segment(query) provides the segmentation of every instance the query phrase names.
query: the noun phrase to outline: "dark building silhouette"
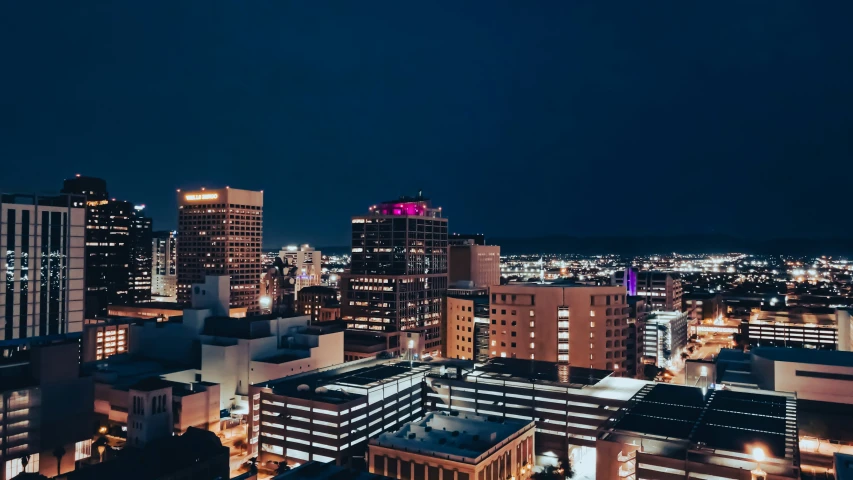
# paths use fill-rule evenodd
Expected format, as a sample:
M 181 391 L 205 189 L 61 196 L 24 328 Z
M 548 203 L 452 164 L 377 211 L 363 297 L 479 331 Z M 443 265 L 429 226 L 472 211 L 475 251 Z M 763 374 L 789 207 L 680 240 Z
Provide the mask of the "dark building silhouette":
M 229 458 L 229 448 L 222 445 L 215 433 L 190 426 L 183 435 L 170 437 L 154 442 L 141 449 L 129 447 L 124 449 L 113 459 L 85 468 L 77 470 L 67 475 L 67 480 L 92 480 L 111 479 L 134 480 L 163 480 L 170 479 L 203 480 L 226 479 L 230 478 Z
M 109 198 L 105 179 L 78 176 L 64 181 L 62 193 L 85 195 L 87 199 L 85 243 L 86 267 L 85 283 L 86 291 L 86 318 L 105 315 L 109 304 L 121 305 L 149 301 L 151 297 L 152 243 L 152 220 L 144 215 L 144 205 L 137 206 L 128 201 L 118 201 Z

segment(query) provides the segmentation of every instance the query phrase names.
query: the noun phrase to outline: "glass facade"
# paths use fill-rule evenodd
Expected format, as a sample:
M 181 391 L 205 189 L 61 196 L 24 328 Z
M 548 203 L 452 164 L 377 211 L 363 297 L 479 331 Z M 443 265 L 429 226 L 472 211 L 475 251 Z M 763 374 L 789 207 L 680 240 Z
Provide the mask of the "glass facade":
M 417 330 L 425 334 L 425 350 L 432 351 L 441 345 L 441 323 L 444 299 L 448 283 L 448 242 L 447 219 L 441 217 L 441 209 L 431 209 L 427 199 L 419 197 L 412 199 L 406 198 L 371 208 L 370 214 L 352 218 L 352 263 L 350 272 L 342 277 L 342 295 L 341 316 L 347 322 L 348 328 L 387 331 Z
M 109 199 L 105 180 L 88 177 L 76 177 L 64 181 L 63 193 L 86 195 L 86 230 L 85 235 L 86 257 L 86 318 L 106 315 L 109 304 L 122 305 L 149 301 L 151 296 L 151 282 L 152 254 L 151 250 L 152 220 L 144 215 L 144 206 L 136 206 L 130 202 Z

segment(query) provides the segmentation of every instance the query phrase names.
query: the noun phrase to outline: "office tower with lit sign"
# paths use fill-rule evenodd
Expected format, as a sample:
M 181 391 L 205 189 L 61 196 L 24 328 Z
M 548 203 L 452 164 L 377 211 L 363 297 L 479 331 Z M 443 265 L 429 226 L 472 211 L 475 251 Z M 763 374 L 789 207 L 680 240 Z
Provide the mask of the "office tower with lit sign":
M 72 195 L 41 196 L 3 193 L 0 197 L 0 251 L 6 252 L 0 279 L 0 343 L 35 337 L 81 332 L 84 318 L 84 255 L 85 197 Z
M 441 321 L 448 279 L 448 222 L 442 215 L 441 208 L 432 208 L 428 199 L 420 195 L 386 202 L 370 208 L 368 215 L 352 217 L 352 261 L 350 271 L 341 276 L 342 288 L 341 316 L 349 328 L 401 333 L 401 341 L 396 347 L 422 354 L 436 355 L 441 351 L 442 332 Z
M 86 233 L 85 237 L 86 261 L 85 283 L 86 287 L 86 318 L 106 315 L 108 305 L 123 305 L 151 301 L 151 242 L 152 220 L 144 214 L 144 205 L 136 205 L 127 201 L 119 201 L 109 197 L 105 180 L 91 177 L 77 176 L 64 181 L 62 193 L 86 196 Z
M 205 275 L 230 275 L 231 307 L 247 307 L 250 315 L 260 313 L 260 287 L 262 268 L 262 251 L 263 192 L 237 189 L 227 187 L 220 189 L 206 189 L 188 192 L 178 191 L 177 276 L 177 302 L 190 303 L 190 290 L 193 284 L 204 282 Z

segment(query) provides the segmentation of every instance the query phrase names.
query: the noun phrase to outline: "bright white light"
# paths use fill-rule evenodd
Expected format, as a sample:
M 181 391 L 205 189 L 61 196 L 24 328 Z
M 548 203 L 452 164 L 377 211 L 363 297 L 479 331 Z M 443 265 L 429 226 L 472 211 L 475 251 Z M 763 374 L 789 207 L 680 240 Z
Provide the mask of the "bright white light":
M 265 295 L 260 297 L 260 306 L 263 308 L 269 308 L 271 305 L 271 297 Z
M 754 448 L 752 453 L 754 458 L 757 462 L 761 462 L 765 460 L 765 453 L 763 449 L 759 447 L 755 447 L 757 448 Z

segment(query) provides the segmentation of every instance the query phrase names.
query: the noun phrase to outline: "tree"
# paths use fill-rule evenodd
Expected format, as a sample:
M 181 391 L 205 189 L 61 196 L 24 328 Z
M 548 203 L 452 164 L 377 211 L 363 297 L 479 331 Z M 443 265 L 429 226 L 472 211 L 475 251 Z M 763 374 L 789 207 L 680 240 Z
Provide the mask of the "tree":
M 61 475 L 61 463 L 62 457 L 66 454 L 66 450 L 62 446 L 58 446 L 53 450 L 52 454 L 57 460 L 57 476 Z
M 557 466 L 550 465 L 539 471 L 534 473 L 530 478 L 536 480 L 561 480 L 570 479 L 574 477 L 573 465 L 568 458 L 562 458 Z
M 277 475 L 285 473 L 287 471 L 291 470 L 291 467 L 284 461 L 280 461 L 282 462 L 278 462 L 276 473 Z
M 682 352 L 680 355 L 682 360 L 685 360 L 689 358 L 689 354 L 686 352 Z
M 233 447 L 237 449 L 240 454 L 242 454 L 245 443 L 243 439 L 238 439 L 233 442 Z

